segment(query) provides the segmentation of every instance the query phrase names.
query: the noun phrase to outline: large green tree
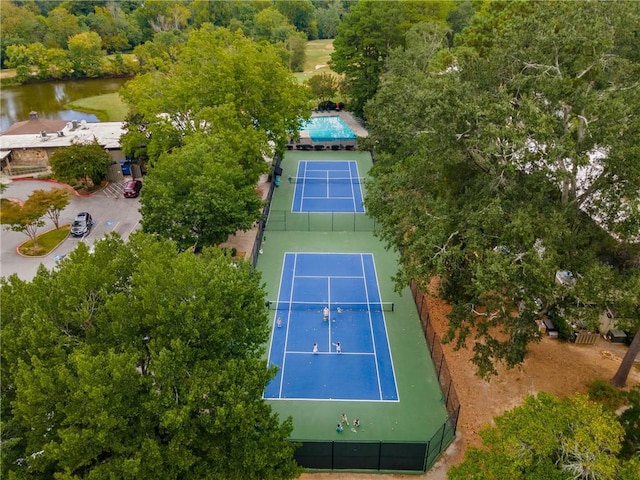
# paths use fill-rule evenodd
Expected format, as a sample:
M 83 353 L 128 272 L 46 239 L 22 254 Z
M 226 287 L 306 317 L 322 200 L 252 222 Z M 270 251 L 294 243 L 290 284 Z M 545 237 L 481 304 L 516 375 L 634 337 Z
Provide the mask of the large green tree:
M 3 1 L 0 10 L 0 33 L 2 40 L 0 43 L 0 61 L 3 68 L 5 68 L 5 55 L 7 47 L 13 45 L 25 45 L 42 41 L 46 27 L 44 17 L 41 16 L 33 9 L 26 6 L 21 6 L 9 1 Z
M 11 201 L 3 202 L 2 210 L 0 210 L 0 224 L 5 225 L 5 229 L 26 234 L 33 242 L 34 249 L 38 247 L 38 238 L 37 233 L 39 228 L 43 227 L 46 224 L 42 218 L 45 214 L 47 210 L 47 206 L 34 198 L 32 199 L 27 199 L 24 203 L 20 203 Z
M 483 443 L 482 448 L 469 447 L 462 463 L 451 468 L 447 475 L 450 480 L 499 480 L 506 479 L 549 480 L 591 479 L 608 480 L 632 480 L 640 473 L 640 463 L 637 459 L 621 460 L 617 457 L 620 451 L 624 431 L 614 414 L 606 410 L 599 404 L 591 402 L 584 397 L 578 396 L 561 399 L 542 392 L 535 396 L 528 396 L 522 405 L 495 419 L 495 426 L 489 426 L 480 432 Z
M 127 84 L 122 95 L 133 111 L 139 114 L 140 125 L 128 125 L 134 136 L 142 126 L 148 139 L 148 154 L 151 162 L 161 154 L 181 145 L 186 137 L 196 132 L 209 132 L 211 123 L 216 119 L 211 117 L 214 107 L 224 107 L 235 112 L 236 122 L 243 128 L 252 128 L 265 134 L 259 146 L 262 153 L 273 154 L 273 145 L 282 150 L 290 132 L 299 128 L 299 120 L 309 116 L 309 91 L 296 82 L 295 78 L 280 59 L 278 49 L 268 44 L 257 44 L 238 33 L 207 25 L 201 29 L 191 32 L 185 45 L 179 45 L 175 61 L 164 65 L 162 69 L 139 76 Z
M 374 96 L 378 88 L 379 80 L 388 56 L 394 48 L 405 46 L 405 35 L 412 26 L 422 21 L 431 20 L 444 20 L 451 6 L 450 2 L 424 2 L 418 1 L 382 2 L 371 0 L 360 0 L 343 16 L 338 28 L 338 33 L 334 41 L 334 51 L 331 57 L 331 65 L 333 70 L 345 76 L 350 110 L 362 117 L 366 102 Z
M 199 255 L 176 253 L 175 245 L 137 233 L 126 244 L 115 236 L 98 243 L 93 254 L 82 244 L 52 272 L 42 268 L 30 283 L 14 277 L 0 280 L 2 319 L 2 478 L 265 479 L 294 479 L 300 472 L 293 459 L 294 446 L 287 438 L 292 429 L 291 419 L 281 421 L 261 397 L 265 385 L 274 375 L 261 358 L 269 332 L 259 274 L 246 262 L 231 263 L 219 250 L 208 250 Z
M 65 188 L 57 188 L 53 188 L 45 191 L 40 189 L 33 191 L 29 197 L 28 200 L 40 205 L 45 208 L 45 214 L 54 224 L 57 230 L 59 227 L 59 221 L 61 213 L 70 202 L 70 192 Z
M 62 181 L 73 182 L 79 180 L 87 187 L 90 179 L 93 184 L 99 184 L 105 176 L 112 160 L 111 156 L 94 140 L 90 143 L 74 143 L 69 146 L 56 149 L 51 155 L 49 159 L 50 164 L 55 176 Z
M 192 247 L 198 250 L 204 246 L 220 244 L 238 230 L 247 230 L 261 215 L 262 202 L 255 187 L 260 169 L 266 163 L 243 166 L 237 159 L 242 153 L 242 143 L 256 136 L 250 131 L 238 130 L 235 135 L 215 136 L 196 135 L 189 138 L 186 145 L 157 160 L 147 176 L 141 202 L 142 223 L 144 230 L 174 240 L 181 251 Z M 247 145 L 246 153 L 252 146 Z
M 99 35 L 95 32 L 84 32 L 75 35 L 68 38 L 68 42 L 69 57 L 72 61 L 75 75 L 85 77 L 94 77 L 102 73 L 102 60 L 105 54 L 102 48 L 102 41 Z
M 640 168 L 637 143 L 640 126 L 637 75 L 639 65 L 629 56 L 619 55 L 619 16 L 640 19 L 638 4 L 627 2 L 496 2 L 483 18 L 491 28 L 480 28 L 454 51 L 436 49 L 443 37 L 436 28 L 422 26 L 409 33 L 409 47 L 393 54 L 377 97 L 367 106 L 371 142 L 378 154 L 366 204 L 381 223 L 380 234 L 400 251 L 403 267 L 398 278 L 400 285 L 412 278 L 425 288 L 433 277 L 440 277 L 440 293 L 453 304 L 449 339 L 456 338 L 460 347 L 473 338 L 474 360 L 483 376 L 495 373 L 494 362 L 503 361 L 510 367 L 523 361 L 528 343 L 540 337 L 535 321 L 552 309 L 560 322 L 593 329 L 601 312 L 624 297 L 625 286 L 632 285 L 639 271 L 626 261 L 618 253 L 637 240 L 640 222 L 639 198 Z M 573 271 L 576 284 L 569 286 L 555 282 L 556 271 Z

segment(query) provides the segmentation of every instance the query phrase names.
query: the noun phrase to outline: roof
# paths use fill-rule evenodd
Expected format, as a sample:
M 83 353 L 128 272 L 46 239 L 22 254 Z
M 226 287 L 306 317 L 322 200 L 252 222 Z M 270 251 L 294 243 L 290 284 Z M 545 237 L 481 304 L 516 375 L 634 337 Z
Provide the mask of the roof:
M 73 123 L 59 120 L 44 120 L 51 126 L 59 126 L 58 130 L 38 130 L 24 134 L 16 133 L 23 130 L 17 126 L 24 123 L 38 122 L 44 119 L 33 119 L 28 121 L 16 123 L 0 136 L 0 150 L 4 150 L 36 148 L 56 148 L 68 146 L 75 142 L 89 143 L 95 138 L 100 145 L 107 149 L 120 149 L 120 137 L 126 132 L 123 122 L 84 122 L 76 123 L 75 129 Z
M 53 134 L 65 128 L 67 121 L 59 119 L 33 118 L 28 120 L 16 122 L 2 134 L 13 135 L 40 134 L 42 131 Z

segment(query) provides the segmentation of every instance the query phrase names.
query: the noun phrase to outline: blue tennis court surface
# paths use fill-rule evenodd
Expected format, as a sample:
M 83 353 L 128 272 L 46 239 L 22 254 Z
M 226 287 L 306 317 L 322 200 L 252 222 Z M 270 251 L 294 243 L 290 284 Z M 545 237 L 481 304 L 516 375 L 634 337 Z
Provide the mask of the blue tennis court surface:
M 301 130 L 307 131 L 311 139 L 315 142 L 322 142 L 342 140 L 352 140 L 357 138 L 354 132 L 346 123 L 343 119 L 338 116 L 320 116 L 311 118 L 302 126 Z
M 279 366 L 278 374 L 267 386 L 263 397 L 270 399 L 347 400 L 370 401 L 399 401 L 397 387 L 385 322 L 385 313 L 389 314 L 389 305 L 381 301 L 373 255 L 369 253 L 285 253 L 278 300 L 272 305 L 275 309 L 274 324 L 269 353 L 269 364 Z M 325 307 L 329 309 L 327 317 L 324 311 Z
M 358 172 L 357 161 L 308 161 L 302 160 L 298 162 L 297 175 L 288 181 L 295 181 L 295 187 L 292 206 L 292 212 L 313 212 L 318 213 L 341 212 L 349 212 L 364 213 L 362 186 Z

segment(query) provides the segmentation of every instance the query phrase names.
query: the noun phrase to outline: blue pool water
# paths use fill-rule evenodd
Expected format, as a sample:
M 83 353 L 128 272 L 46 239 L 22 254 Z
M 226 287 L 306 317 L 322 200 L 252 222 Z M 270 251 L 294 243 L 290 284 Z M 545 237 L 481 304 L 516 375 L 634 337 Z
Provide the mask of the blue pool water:
M 303 125 L 302 130 L 308 132 L 311 139 L 315 142 L 321 142 L 347 140 L 353 140 L 357 138 L 352 129 L 338 116 L 323 116 L 321 117 L 313 117 Z

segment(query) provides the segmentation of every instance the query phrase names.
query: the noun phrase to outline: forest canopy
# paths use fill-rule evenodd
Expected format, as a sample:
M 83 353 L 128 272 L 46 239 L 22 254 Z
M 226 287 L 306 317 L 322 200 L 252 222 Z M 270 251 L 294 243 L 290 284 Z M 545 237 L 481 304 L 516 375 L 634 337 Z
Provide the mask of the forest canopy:
M 511 367 L 523 362 L 528 343 L 540 339 L 537 319 L 550 315 L 569 340 L 574 329 L 596 329 L 599 315 L 608 308 L 627 323 L 632 336 L 640 326 L 638 278 L 640 217 L 639 106 L 637 41 L 628 35 L 629 25 L 640 23 L 640 5 L 633 2 L 487 2 L 449 49 L 447 32 L 435 23 L 414 26 L 407 35 L 407 47 L 394 50 L 389 57 L 376 96 L 366 104 L 370 146 L 377 155 L 366 200 L 367 208 L 381 222 L 380 236 L 400 252 L 402 265 L 397 278 L 399 287 L 411 279 L 428 289 L 432 279 L 439 278 L 439 293 L 453 305 L 448 339 L 472 347 L 480 375 L 494 375 L 496 361 Z M 575 281 L 569 285 L 555 281 L 556 272 L 571 272 Z

